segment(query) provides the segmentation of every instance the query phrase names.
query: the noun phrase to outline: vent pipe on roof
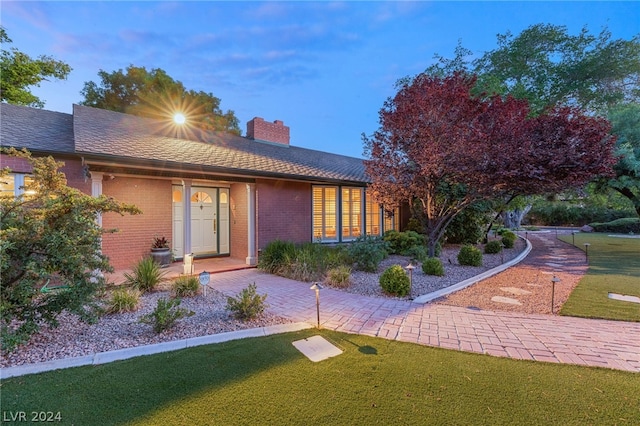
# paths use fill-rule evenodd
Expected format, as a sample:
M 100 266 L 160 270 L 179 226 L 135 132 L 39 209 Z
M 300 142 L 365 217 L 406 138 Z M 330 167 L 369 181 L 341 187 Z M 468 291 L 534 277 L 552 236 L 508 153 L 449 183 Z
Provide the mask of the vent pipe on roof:
M 287 145 L 289 145 L 290 139 L 290 131 L 289 127 L 284 125 L 283 121 L 275 120 L 273 123 L 264 121 L 264 119 L 260 117 L 255 117 L 247 123 L 247 138 L 255 140 L 259 140 Z

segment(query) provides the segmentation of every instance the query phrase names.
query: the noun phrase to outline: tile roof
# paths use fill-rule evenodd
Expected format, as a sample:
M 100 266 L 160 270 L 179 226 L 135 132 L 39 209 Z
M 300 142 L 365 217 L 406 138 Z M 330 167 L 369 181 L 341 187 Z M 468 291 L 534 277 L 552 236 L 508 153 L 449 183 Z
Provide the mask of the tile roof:
M 27 148 L 32 151 L 47 153 L 74 153 L 73 115 L 4 103 L 0 103 L 0 145 L 8 147 Z
M 174 128 L 160 121 L 89 107 L 74 105 L 73 116 L 73 127 L 75 138 L 75 150 L 79 154 L 106 156 L 123 161 L 136 161 L 143 160 L 169 167 L 173 165 L 188 165 L 208 172 L 297 179 L 338 181 L 360 183 L 368 182 L 362 159 L 355 158 L 297 147 L 257 141 L 222 132 L 211 132 L 196 130 L 186 130 L 188 139 L 173 138 Z

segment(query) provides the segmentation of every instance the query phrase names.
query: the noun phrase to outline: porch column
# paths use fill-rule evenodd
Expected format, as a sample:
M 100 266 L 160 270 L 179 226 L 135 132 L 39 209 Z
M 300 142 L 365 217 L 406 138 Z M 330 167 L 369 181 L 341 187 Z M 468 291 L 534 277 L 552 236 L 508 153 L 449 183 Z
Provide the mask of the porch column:
M 183 243 L 184 255 L 192 253 L 191 228 L 191 192 L 192 180 L 186 178 L 183 182 Z
M 96 197 L 102 195 L 103 187 L 103 183 L 102 185 L 104 173 L 102 172 L 90 172 L 91 178 L 91 196 Z M 100 213 L 98 213 L 96 219 L 99 226 L 102 227 L 102 217 Z
M 254 265 L 257 263 L 256 240 L 256 225 L 255 184 L 246 184 L 247 208 L 247 227 L 248 231 L 247 238 L 248 238 L 247 245 L 247 255 L 245 263 L 248 265 Z
M 90 172 L 91 182 L 91 197 L 98 197 L 102 195 L 103 189 L 103 180 L 104 172 Z M 105 277 L 101 270 L 97 269 L 93 271 L 91 281 L 95 282 Z M 96 222 L 101 229 L 102 227 L 102 217 L 101 213 L 96 213 Z M 100 243 L 100 252 L 102 252 L 102 237 Z

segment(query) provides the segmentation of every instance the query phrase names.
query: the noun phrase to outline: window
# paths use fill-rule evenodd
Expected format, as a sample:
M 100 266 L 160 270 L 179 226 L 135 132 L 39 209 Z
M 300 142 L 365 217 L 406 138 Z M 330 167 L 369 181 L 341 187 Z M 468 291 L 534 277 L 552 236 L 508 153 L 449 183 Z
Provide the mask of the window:
M 400 218 L 399 209 L 396 209 L 391 212 L 385 211 L 384 214 L 384 231 L 391 230 L 396 230 L 400 231 Z
M 370 192 L 365 192 L 365 197 L 366 201 L 365 205 L 366 213 L 366 235 L 372 235 L 377 236 L 381 235 L 382 226 L 381 217 L 381 207 L 378 203 L 374 203 L 371 196 Z
M 7 175 L 0 179 L 0 196 L 4 197 L 7 196 L 11 196 L 15 197 L 23 194 L 28 195 L 36 194 L 34 190 L 25 190 L 25 187 L 32 185 L 34 181 L 32 177 L 28 175 L 22 174 L 12 174 Z
M 337 187 L 313 187 L 313 232 L 314 240 L 325 241 L 338 241 L 337 228 Z
M 197 192 L 191 196 L 191 202 L 194 203 L 199 203 L 208 204 L 212 203 L 212 198 L 205 192 Z
M 360 188 L 342 188 L 342 225 L 342 240 L 351 240 L 359 237 L 362 233 L 363 212 L 362 209 L 362 198 L 363 190 Z

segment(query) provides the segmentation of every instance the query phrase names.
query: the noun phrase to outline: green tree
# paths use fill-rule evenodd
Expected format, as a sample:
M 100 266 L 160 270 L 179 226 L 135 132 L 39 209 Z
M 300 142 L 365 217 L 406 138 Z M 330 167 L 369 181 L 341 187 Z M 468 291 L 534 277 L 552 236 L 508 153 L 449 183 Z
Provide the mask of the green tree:
M 607 186 L 611 188 L 630 200 L 639 217 L 640 215 L 640 104 L 636 103 L 630 104 L 622 104 L 612 108 L 609 114 L 609 119 L 612 125 L 612 133 L 617 136 L 616 153 L 619 159 L 614 168 L 617 177 L 606 182 Z
M 29 152 L 3 148 L 2 154 L 26 158 L 33 166 L 32 182 L 25 186 L 25 195 L 0 197 L 0 275 L 2 283 L 0 290 L 0 334 L 3 350 L 12 350 L 19 344 L 26 341 L 44 324 L 57 326 L 57 317 L 63 310 L 77 315 L 84 320 L 95 319 L 97 312 L 96 293 L 105 282 L 100 273 L 112 271 L 107 258 L 100 252 L 103 229 L 96 223 L 96 215 L 104 212 L 129 213 L 133 214 L 141 212 L 134 206 L 123 204 L 105 196 L 92 197 L 66 185 L 66 177 L 57 169 L 63 165 L 50 157 L 42 158 L 32 158 Z M 0 177 L 4 177 L 11 171 L 5 168 L 0 173 Z
M 29 87 L 34 86 L 38 87 L 42 81 L 48 81 L 48 78 L 60 79 L 64 80 L 72 70 L 70 66 L 49 56 L 41 55 L 36 60 L 15 48 L 5 49 L 4 45 L 12 42 L 4 28 L 0 27 L 0 41 L 3 45 L 0 55 L 0 101 L 13 104 L 43 108 L 44 102 L 30 92 Z
M 100 82 L 85 82 L 81 93 L 84 98 L 81 104 L 88 106 L 162 120 L 171 120 L 175 113 L 180 112 L 187 117 L 188 125 L 207 130 L 224 131 L 240 135 L 239 121 L 232 110 L 222 111 L 220 107 L 221 100 L 212 94 L 201 91 L 187 90 L 181 82 L 173 79 L 163 69 L 153 69 L 149 71 L 144 67 L 137 67 L 130 65 L 123 73 L 122 69 L 109 73 L 103 70 L 98 71 Z
M 508 32 L 497 36 L 498 48 L 486 53 L 470 65 L 473 72 L 480 76 L 477 90 L 489 93 L 509 94 L 519 99 L 527 99 L 533 113 L 538 114 L 555 105 L 571 105 L 604 116 L 610 107 L 622 102 L 637 102 L 640 98 L 640 34 L 629 40 L 612 40 L 611 34 L 606 27 L 597 36 L 589 33 L 586 27 L 577 35 L 569 35 L 566 27 L 546 24 L 538 24 L 529 27 L 516 36 Z
M 629 110 L 624 114 L 616 111 L 616 104 L 637 104 L 640 100 L 640 34 L 629 40 L 613 39 L 606 27 L 597 35 L 590 34 L 585 27 L 576 35 L 569 34 L 566 27 L 546 24 L 538 24 L 529 27 L 516 36 L 508 32 L 497 36 L 498 48 L 483 54 L 478 60 L 470 60 L 472 52 L 458 44 L 451 59 L 436 55 L 437 63 L 427 69 L 427 74 L 441 76 L 461 72 L 478 75 L 477 85 L 471 90 L 476 96 L 509 95 L 528 101 L 533 115 L 539 115 L 550 108 L 560 105 L 575 106 L 596 115 L 607 116 L 611 119 L 629 119 L 629 126 L 633 122 Z M 636 206 L 638 196 L 637 169 L 632 160 L 638 158 L 637 151 L 630 150 L 628 142 L 618 142 L 618 153 L 623 155 L 615 169 L 617 176 L 609 185 L 600 185 L 601 188 L 613 188 L 633 201 Z M 512 216 L 519 212 L 509 211 L 504 217 Z M 511 207 L 510 196 L 503 201 Z M 519 220 L 515 220 L 515 226 L 519 226 Z M 523 218 L 518 213 L 516 218 Z

